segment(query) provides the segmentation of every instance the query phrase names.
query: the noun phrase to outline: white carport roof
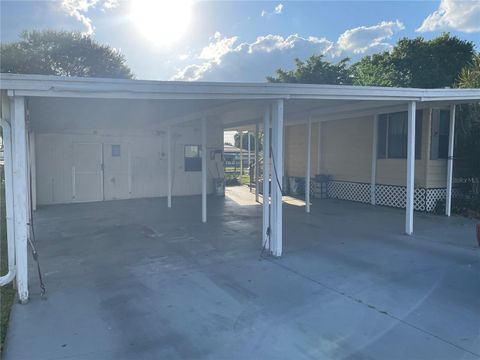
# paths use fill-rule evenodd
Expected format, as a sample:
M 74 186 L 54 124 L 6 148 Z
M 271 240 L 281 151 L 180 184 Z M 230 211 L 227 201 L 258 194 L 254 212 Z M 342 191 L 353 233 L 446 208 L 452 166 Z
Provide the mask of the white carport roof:
M 49 98 L 76 98 L 138 100 L 154 103 L 161 108 L 162 122 L 169 123 L 181 122 L 198 119 L 202 115 L 221 114 L 225 128 L 236 128 L 256 122 L 262 117 L 265 103 L 277 99 L 283 99 L 285 103 L 285 123 L 304 122 L 309 115 L 313 120 L 322 121 L 343 119 L 355 116 L 371 115 L 387 109 L 393 111 L 405 110 L 407 102 L 416 101 L 418 108 L 427 107 L 432 105 L 439 106 L 480 101 L 480 89 L 427 89 L 326 85 L 271 83 L 184 82 L 68 77 L 14 74 L 0 74 L 0 89 L 8 91 L 8 95 Z M 181 101 L 183 106 L 172 105 Z

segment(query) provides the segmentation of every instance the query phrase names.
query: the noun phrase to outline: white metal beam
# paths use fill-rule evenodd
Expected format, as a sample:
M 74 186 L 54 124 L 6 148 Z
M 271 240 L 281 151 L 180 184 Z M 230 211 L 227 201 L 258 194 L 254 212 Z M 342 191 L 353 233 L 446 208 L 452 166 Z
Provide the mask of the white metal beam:
M 317 174 L 321 174 L 321 137 L 322 131 L 321 133 L 322 122 L 318 122 L 317 133 Z
M 407 154 L 407 167 L 406 190 L 406 208 L 405 231 L 406 235 L 411 235 L 413 231 L 414 197 L 414 181 L 415 159 L 415 127 L 416 107 L 416 103 L 413 101 L 408 104 L 408 127 Z
M 240 173 L 242 177 L 243 175 L 243 131 L 240 131 L 240 141 L 239 145 L 240 149 Z
M 171 136 L 172 138 L 171 130 L 171 126 L 169 126 L 168 125 L 166 134 L 167 138 L 167 192 L 167 202 L 168 208 L 172 208 L 172 151 Z
M 376 204 L 376 196 L 375 192 L 376 186 L 376 179 L 377 157 L 377 152 L 378 130 L 378 115 L 374 115 L 373 124 L 372 154 L 371 165 L 371 186 L 370 190 L 371 200 L 371 204 L 374 205 Z
M 15 238 L 16 262 L 17 273 L 16 278 L 17 289 L 20 302 L 26 303 L 29 297 L 28 286 L 28 259 L 27 252 L 28 230 L 28 221 L 29 215 L 27 194 L 29 193 L 27 179 L 27 139 L 25 115 L 25 99 L 22 97 L 14 97 L 12 100 L 13 117 L 12 115 L 13 125 L 13 168 L 14 200 Z
M 309 116 L 306 128 L 306 164 L 305 187 L 305 209 L 306 213 L 310 213 L 310 189 L 311 167 L 311 117 Z
M 202 179 L 202 222 L 205 223 L 207 222 L 207 119 L 205 115 L 202 119 L 202 175 L 201 173 Z
M 247 131 L 247 144 L 248 153 L 247 157 L 248 169 L 249 170 L 251 162 L 251 144 L 250 133 L 251 132 Z
M 282 196 L 283 164 L 283 134 L 284 130 L 283 121 L 284 103 L 283 99 L 280 99 L 275 102 L 274 106 L 275 108 L 273 121 L 274 133 L 273 151 L 274 155 L 273 164 L 275 170 L 271 173 L 275 176 L 275 181 L 272 181 L 272 188 L 273 194 L 272 199 L 273 215 L 272 219 L 273 235 L 272 247 L 271 251 L 273 255 L 278 257 L 282 255 L 283 224 L 282 207 Z
M 271 232 L 270 225 L 270 160 L 270 118 L 271 114 L 270 109 L 270 105 L 266 105 L 264 112 L 264 123 L 263 130 L 264 128 L 263 145 L 263 216 L 262 248 L 266 249 L 270 249 L 270 236 Z
M 35 212 L 37 208 L 36 173 L 36 155 L 35 134 L 32 130 L 29 134 L 29 149 L 30 169 L 31 191 L 31 196 L 32 208 Z
M 259 138 L 258 140 L 259 134 L 259 124 L 258 121 L 255 125 L 255 137 L 254 141 L 255 151 L 255 167 L 254 171 L 255 179 L 255 198 L 257 203 L 259 200 L 259 162 L 258 164 L 259 158 L 259 148 L 258 150 L 259 144 Z
M 447 172 L 447 182 L 446 207 L 445 212 L 447 216 L 451 216 L 451 205 L 452 193 L 453 171 L 453 157 L 454 149 L 455 115 L 455 109 L 456 111 L 455 105 L 451 105 L 450 110 L 449 138 L 448 149 Z

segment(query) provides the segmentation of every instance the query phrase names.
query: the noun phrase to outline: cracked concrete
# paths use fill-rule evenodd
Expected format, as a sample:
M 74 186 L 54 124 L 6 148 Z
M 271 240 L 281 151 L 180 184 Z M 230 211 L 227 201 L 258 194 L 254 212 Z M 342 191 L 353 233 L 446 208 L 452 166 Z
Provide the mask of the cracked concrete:
M 173 209 L 167 209 L 165 199 L 144 199 L 98 203 L 50 206 L 38 210 L 35 218 L 38 246 L 47 288 L 47 300 L 41 300 L 33 263 L 30 272 L 30 304 L 14 306 L 6 343 L 5 359 L 190 359 L 194 358 L 225 359 L 267 358 L 286 359 L 480 359 L 480 259 L 472 220 L 415 213 L 415 236 L 402 236 L 404 214 L 402 210 L 331 200 L 313 200 L 312 214 L 306 215 L 302 207 L 285 205 L 284 255 L 281 259 L 261 258 L 261 206 L 240 206 L 229 199 L 209 197 L 209 224 L 201 224 L 201 203 L 199 197 L 174 198 Z

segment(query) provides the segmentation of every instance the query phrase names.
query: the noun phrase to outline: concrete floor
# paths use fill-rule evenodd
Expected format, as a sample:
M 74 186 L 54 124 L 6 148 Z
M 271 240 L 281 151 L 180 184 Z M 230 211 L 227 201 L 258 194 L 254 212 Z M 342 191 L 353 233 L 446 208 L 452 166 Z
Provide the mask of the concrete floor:
M 261 206 L 240 206 L 230 199 L 210 198 L 208 225 L 200 223 L 200 197 L 174 198 L 173 209 L 167 210 L 164 198 L 53 206 L 40 209 L 36 215 L 37 240 L 48 293 L 46 300 L 41 300 L 35 270 L 31 269 L 31 300 L 28 305 L 14 305 L 6 343 L 5 359 L 214 359 L 480 359 L 480 253 L 475 240 L 473 220 L 415 213 L 415 236 L 402 236 L 404 212 L 400 210 L 332 200 L 315 200 L 309 216 L 302 207 L 285 205 L 284 257 L 260 259 Z

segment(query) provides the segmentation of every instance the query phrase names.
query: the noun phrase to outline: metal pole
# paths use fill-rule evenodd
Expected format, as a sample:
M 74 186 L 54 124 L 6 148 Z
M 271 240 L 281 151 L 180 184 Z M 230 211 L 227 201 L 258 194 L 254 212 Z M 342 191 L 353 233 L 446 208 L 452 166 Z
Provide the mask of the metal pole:
M 311 116 L 309 116 L 306 128 L 306 165 L 305 188 L 305 209 L 306 213 L 310 213 L 310 189 L 311 167 Z
M 415 125 L 416 107 L 416 103 L 412 101 L 408 105 L 408 129 L 407 152 L 407 168 L 406 191 L 406 208 L 405 231 L 406 235 L 411 235 L 413 232 L 413 224 L 414 202 L 414 181 L 415 159 Z
M 166 135 L 167 137 L 167 202 L 168 208 L 172 208 L 172 150 L 171 145 L 172 147 L 171 140 L 171 126 L 168 126 Z
M 263 153 L 263 219 L 263 225 L 262 248 L 269 249 L 270 219 L 270 196 L 269 192 L 270 170 L 270 105 L 266 105 L 264 113 L 264 120 Z
M 273 149 L 275 153 L 275 165 L 276 169 L 275 173 L 277 178 L 272 187 L 276 189 L 273 200 L 273 205 L 275 209 L 275 218 L 271 220 L 274 227 L 275 227 L 274 245 L 272 253 L 273 255 L 278 257 L 282 255 L 283 221 L 282 210 L 282 191 L 283 165 L 283 154 L 284 156 L 283 138 L 284 130 L 283 126 L 284 118 L 283 120 L 284 102 L 282 98 L 276 101 L 275 107 L 276 107 L 274 122 L 274 125 L 276 129 L 275 134 L 275 148 Z
M 13 149 L 12 153 L 13 157 L 14 210 L 16 263 L 17 272 L 16 276 L 17 282 L 17 289 L 20 302 L 24 303 L 28 302 L 29 295 L 28 288 L 28 259 L 27 254 L 28 224 L 29 212 L 27 206 L 28 202 L 27 195 L 29 192 L 27 178 L 27 152 L 25 110 L 25 101 L 24 97 L 14 97 L 12 101 L 13 105 L 10 109 L 14 109 L 12 118 L 13 122 Z
M 455 105 L 451 105 L 450 110 L 450 122 L 448 150 L 447 171 L 447 182 L 446 207 L 445 212 L 447 216 L 451 216 L 451 205 L 452 193 L 453 171 L 453 163 L 454 143 L 455 121 L 455 109 L 456 111 Z
M 243 176 L 243 131 L 240 131 L 240 175 Z
M 259 166 L 258 162 L 259 158 L 259 149 L 258 151 L 259 143 L 259 139 L 258 141 L 259 133 L 259 123 L 257 122 L 255 126 L 255 137 L 254 141 L 255 151 L 255 166 L 254 170 L 255 178 L 255 198 L 257 203 L 259 200 Z
M 247 145 L 248 149 L 248 158 L 247 156 L 248 162 L 248 167 L 250 167 L 251 163 L 251 145 L 250 134 L 247 130 L 247 139 L 248 147 Z
M 372 148 L 371 171 L 371 186 L 370 190 L 371 196 L 371 204 L 374 205 L 376 204 L 376 196 L 375 192 L 376 186 L 376 178 L 377 156 L 377 152 L 378 130 L 378 115 L 375 115 L 373 121 L 373 131 Z
M 205 223 L 207 222 L 207 120 L 205 116 L 202 119 L 202 222 Z

